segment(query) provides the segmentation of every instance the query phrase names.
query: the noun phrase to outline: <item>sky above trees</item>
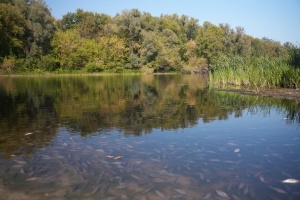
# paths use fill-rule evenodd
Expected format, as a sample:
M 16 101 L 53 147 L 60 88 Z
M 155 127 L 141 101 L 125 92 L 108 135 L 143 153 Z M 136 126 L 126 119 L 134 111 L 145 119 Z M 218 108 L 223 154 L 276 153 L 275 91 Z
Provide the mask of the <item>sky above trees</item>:
M 259 38 L 266 37 L 282 43 L 289 42 L 300 44 L 300 28 L 299 24 L 300 14 L 300 0 L 225 0 L 227 1 L 221 0 L 189 0 L 185 1 L 179 0 L 147 0 L 143 1 L 139 0 L 87 0 L 83 1 L 65 0 L 46 0 L 47 5 L 51 8 L 53 16 L 59 19 L 69 12 L 75 12 L 79 7 L 86 11 L 90 11 L 99 13 L 103 13 L 114 16 L 126 9 L 128 10 L 136 8 L 143 12 L 143 11 L 151 13 L 154 16 L 159 16 L 162 14 L 172 14 L 176 13 L 180 15 L 184 14 L 198 19 L 201 26 L 204 21 L 208 21 L 216 25 L 220 23 L 227 23 L 234 27 L 239 26 L 244 27 L 246 34 Z

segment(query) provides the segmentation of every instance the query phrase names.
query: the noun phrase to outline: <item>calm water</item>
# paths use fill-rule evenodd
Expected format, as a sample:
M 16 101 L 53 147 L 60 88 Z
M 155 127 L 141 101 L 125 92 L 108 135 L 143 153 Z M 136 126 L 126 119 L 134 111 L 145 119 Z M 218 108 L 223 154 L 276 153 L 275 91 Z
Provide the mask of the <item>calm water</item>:
M 124 76 L 52 77 L 0 77 L 0 199 L 116 199 L 133 200 L 154 199 L 275 199 L 300 199 L 300 183 L 282 183 L 287 179 L 300 180 L 300 103 L 296 101 L 257 97 L 209 89 L 205 81 L 198 76 L 188 75 Z

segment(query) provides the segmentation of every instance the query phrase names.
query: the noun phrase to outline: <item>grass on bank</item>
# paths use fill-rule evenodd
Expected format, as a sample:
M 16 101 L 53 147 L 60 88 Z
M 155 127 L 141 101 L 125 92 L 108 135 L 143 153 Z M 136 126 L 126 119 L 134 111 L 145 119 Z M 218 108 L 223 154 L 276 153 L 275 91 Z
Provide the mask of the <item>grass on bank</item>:
M 243 86 L 255 88 L 270 88 L 277 87 L 296 88 L 300 87 L 300 66 L 297 64 L 299 60 L 293 59 L 292 60 L 294 64 L 289 63 L 288 61 L 282 58 L 273 58 L 263 57 L 248 59 L 241 56 L 227 56 L 223 55 L 217 59 L 209 75 L 209 80 L 212 85 L 217 85 L 224 86 L 228 85 Z M 64 69 L 59 67 L 59 63 L 51 58 L 46 57 L 36 63 L 36 67 L 32 67 L 26 59 L 18 59 L 11 57 L 9 57 L 4 59 L 1 67 L 0 74 L 7 75 L 54 75 L 71 74 L 75 75 L 94 74 L 145 74 L 154 73 L 152 68 L 143 67 L 140 69 L 126 69 L 119 67 L 108 69 L 101 68 L 101 70 L 93 65 L 78 70 Z M 180 71 L 167 72 L 176 74 L 180 73 Z
M 298 88 L 300 85 L 300 69 L 298 68 L 291 67 L 287 62 L 280 58 L 267 58 L 263 57 L 259 58 L 254 58 L 250 60 L 246 60 L 245 58 L 238 56 L 230 56 L 232 57 L 221 56 L 217 61 L 210 75 L 210 83 L 217 85 L 227 85 L 244 86 L 258 88 L 256 87 L 263 88 L 281 87 L 292 88 Z

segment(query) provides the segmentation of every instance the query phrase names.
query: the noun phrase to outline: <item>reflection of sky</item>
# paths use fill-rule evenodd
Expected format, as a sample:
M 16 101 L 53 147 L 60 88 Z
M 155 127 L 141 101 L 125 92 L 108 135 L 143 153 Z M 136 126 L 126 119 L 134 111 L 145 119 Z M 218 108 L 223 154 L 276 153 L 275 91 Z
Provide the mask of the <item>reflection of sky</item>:
M 239 167 L 240 171 L 242 166 L 245 171 L 254 172 L 256 167 L 258 172 L 277 174 L 279 177 L 273 176 L 277 181 L 287 177 L 283 174 L 290 174 L 290 176 L 298 176 L 297 165 L 299 162 L 300 149 L 299 147 L 300 143 L 299 124 L 287 124 L 286 119 L 279 114 L 275 109 L 271 109 L 268 115 L 258 114 L 251 114 L 244 110 L 242 117 L 236 118 L 233 116 L 229 116 L 228 120 L 216 120 L 209 123 L 203 123 L 201 119 L 198 122 L 198 126 L 174 131 L 157 131 L 150 136 L 161 143 L 166 143 L 166 145 L 174 143 L 180 147 L 186 149 L 190 149 L 192 153 L 184 154 L 191 159 L 195 159 L 195 162 L 204 162 L 196 159 L 196 155 L 202 155 L 206 162 L 212 159 L 240 162 Z M 237 148 L 241 152 L 234 153 Z M 264 170 L 272 170 L 269 172 L 265 172 Z
M 111 185 L 107 195 L 100 193 L 106 197 L 113 194 L 117 196 L 124 193 L 138 195 L 155 185 L 155 189 L 144 195 L 157 195 L 157 191 L 162 192 L 166 195 L 174 191 L 174 183 L 178 191 L 193 195 L 194 199 L 200 195 L 210 193 L 214 197 L 216 188 L 227 193 L 237 195 L 242 199 L 246 199 L 249 195 L 247 190 L 255 192 L 257 199 L 265 199 L 269 195 L 278 195 L 276 191 L 272 191 L 269 186 L 287 190 L 280 182 L 287 178 L 300 179 L 299 173 L 300 137 L 298 124 L 286 124 L 286 120 L 274 108 L 265 116 L 261 112 L 251 113 L 243 110 L 242 116 L 237 118 L 231 115 L 225 120 L 215 120 L 205 124 L 200 118 L 197 125 L 188 128 L 172 130 L 153 129 L 151 133 L 136 136 L 124 135 L 123 132 L 115 129 L 103 130 L 82 137 L 79 132 L 72 132 L 65 127 L 59 128 L 51 146 L 36 151 L 32 157 L 19 161 L 23 166 L 24 179 L 18 180 L 18 190 L 22 186 L 25 192 L 36 183 L 30 180 L 38 179 L 50 181 L 56 180 L 69 180 L 63 187 L 67 194 L 75 197 L 86 194 L 96 197 L 100 192 L 92 193 L 105 187 L 107 183 Z M 43 195 L 50 188 L 45 184 L 40 184 L 34 193 Z M 4 161 L 0 159 L 4 169 L 11 166 L 10 160 Z M 50 190 L 58 190 L 62 187 L 58 181 Z M 173 180 L 177 176 L 185 180 L 182 184 Z M 14 181 L 14 171 L 8 171 L 8 176 Z M 297 186 L 288 190 L 292 192 L 298 191 Z M 136 184 L 133 191 L 130 190 L 130 184 Z M 40 169 L 48 169 L 44 172 L 40 174 Z M 17 164 L 13 170 L 20 170 Z M 283 200 L 287 194 L 280 194 Z M 232 185 L 232 189 L 224 189 L 230 185 Z M 296 199 L 298 195 L 294 195 L 291 199 Z M 88 181 L 90 187 L 85 187 Z M 135 192 L 138 187 L 140 192 Z M 141 181 L 145 184 L 137 184 Z
M 287 124 L 285 117 L 281 114 L 279 114 L 275 109 L 271 109 L 269 114 L 263 114 L 258 112 L 257 114 L 252 114 L 246 110 L 244 110 L 242 116 L 237 118 L 231 115 L 228 120 L 220 120 L 222 121 L 216 120 L 204 125 L 212 132 L 218 131 L 222 134 L 223 133 L 227 133 L 233 136 L 244 134 L 263 134 L 264 137 L 269 135 L 273 136 L 277 133 L 298 133 L 299 126 L 296 124 Z M 202 126 L 201 120 L 198 120 L 199 125 L 197 126 Z
M 161 132 L 157 130 L 148 137 L 159 141 L 168 143 L 173 142 L 179 143 L 183 148 L 185 144 L 190 145 L 190 148 L 194 148 L 196 145 L 201 147 L 204 151 L 206 150 L 219 152 L 219 148 L 224 148 L 225 153 L 226 151 L 233 153 L 234 149 L 241 148 L 241 153 L 240 154 L 248 159 L 264 159 L 263 156 L 267 156 L 279 154 L 283 157 L 293 157 L 295 160 L 299 154 L 300 155 L 299 143 L 300 139 L 299 124 L 287 124 L 286 119 L 278 113 L 275 109 L 271 109 L 269 114 L 265 115 L 259 113 L 255 114 L 251 114 L 244 110 L 242 117 L 235 118 L 232 114 L 227 120 L 215 120 L 208 123 L 203 123 L 201 119 L 198 120 L 198 124 L 194 127 L 186 128 L 173 131 L 168 130 Z M 228 154 L 224 153 L 224 156 L 231 156 L 234 154 Z

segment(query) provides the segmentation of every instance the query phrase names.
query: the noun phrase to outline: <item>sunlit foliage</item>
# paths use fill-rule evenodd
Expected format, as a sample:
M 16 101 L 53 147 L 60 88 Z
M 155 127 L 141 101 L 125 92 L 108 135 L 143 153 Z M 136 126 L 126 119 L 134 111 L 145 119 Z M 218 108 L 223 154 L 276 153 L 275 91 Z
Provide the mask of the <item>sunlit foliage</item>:
M 210 72 L 211 81 L 216 83 L 235 84 L 258 85 L 253 79 L 259 81 L 259 85 L 295 87 L 300 85 L 298 69 L 300 65 L 299 46 L 289 43 L 284 44 L 265 37 L 260 39 L 247 35 L 243 27 L 231 28 L 229 24 L 223 24 L 215 25 L 207 21 L 200 25 L 198 20 L 189 16 L 176 14 L 155 16 L 135 9 L 125 10 L 114 16 L 109 16 L 105 14 L 86 11 L 78 9 L 74 12 L 69 12 L 64 15 L 61 20 L 55 20 L 47 6 L 43 0 L 18 0 L 14 1 L 0 1 L 0 23 L 1 43 L 0 56 L 1 68 L 4 73 L 13 73 L 24 71 L 46 72 L 50 71 L 77 72 L 101 72 L 107 70 L 118 72 L 126 70 L 134 70 L 148 73 L 159 72 L 180 72 L 189 73 Z M 267 79 L 276 75 L 275 80 L 260 80 L 251 76 L 263 75 Z M 235 66 L 236 58 L 243 59 L 243 67 Z M 224 72 L 230 75 L 233 79 L 223 76 Z

